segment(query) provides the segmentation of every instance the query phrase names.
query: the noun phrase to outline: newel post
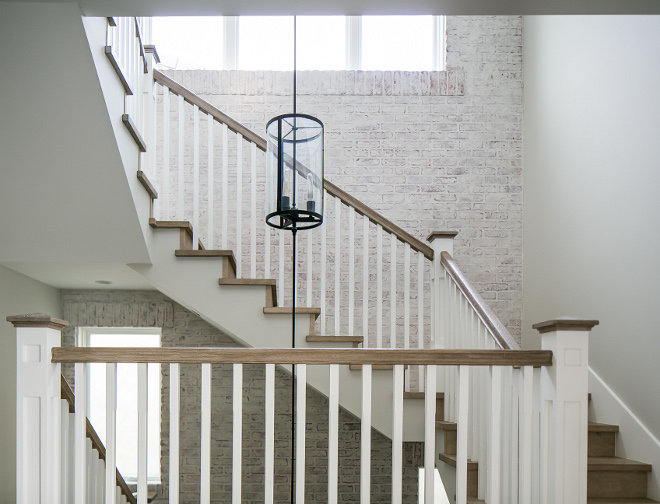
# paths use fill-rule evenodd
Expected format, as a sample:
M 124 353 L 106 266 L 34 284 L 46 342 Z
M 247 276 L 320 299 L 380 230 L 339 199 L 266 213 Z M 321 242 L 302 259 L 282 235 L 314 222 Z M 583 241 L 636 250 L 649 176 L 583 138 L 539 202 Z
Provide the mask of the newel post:
M 561 318 L 536 324 L 532 327 L 541 333 L 542 349 L 553 351 L 553 365 L 541 369 L 541 502 L 551 504 L 587 504 L 587 452 L 588 430 L 588 342 L 590 330 L 600 322 L 593 320 Z
M 69 323 L 43 314 L 30 314 L 7 317 L 7 321 L 12 323 L 16 329 L 16 381 L 17 385 L 16 420 L 17 429 L 16 436 L 16 503 L 60 503 L 61 485 L 61 410 L 61 377 L 60 364 L 51 363 L 51 348 L 61 346 L 61 331 Z

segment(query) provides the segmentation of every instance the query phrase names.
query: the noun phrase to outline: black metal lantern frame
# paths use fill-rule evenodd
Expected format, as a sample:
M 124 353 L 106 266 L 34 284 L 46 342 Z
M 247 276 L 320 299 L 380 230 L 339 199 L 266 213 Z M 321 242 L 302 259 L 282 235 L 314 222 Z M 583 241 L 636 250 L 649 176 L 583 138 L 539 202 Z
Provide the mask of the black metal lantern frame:
M 324 127 L 322 122 L 313 116 L 293 113 L 277 116 L 269 121 L 266 128 L 267 146 L 267 183 L 266 187 L 267 207 L 266 223 L 274 228 L 291 230 L 296 229 L 310 229 L 321 226 L 323 219 L 324 192 L 323 188 L 324 174 Z

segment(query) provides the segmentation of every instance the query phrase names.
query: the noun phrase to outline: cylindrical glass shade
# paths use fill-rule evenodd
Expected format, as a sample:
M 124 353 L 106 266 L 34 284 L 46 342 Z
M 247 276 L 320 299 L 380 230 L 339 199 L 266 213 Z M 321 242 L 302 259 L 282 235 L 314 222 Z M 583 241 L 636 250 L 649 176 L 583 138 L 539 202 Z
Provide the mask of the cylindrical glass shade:
M 273 227 L 283 229 L 309 229 L 321 225 L 323 219 L 324 141 L 324 131 L 322 122 L 311 116 L 299 114 L 286 114 L 274 118 L 267 124 L 266 131 L 267 146 L 266 155 L 266 222 Z

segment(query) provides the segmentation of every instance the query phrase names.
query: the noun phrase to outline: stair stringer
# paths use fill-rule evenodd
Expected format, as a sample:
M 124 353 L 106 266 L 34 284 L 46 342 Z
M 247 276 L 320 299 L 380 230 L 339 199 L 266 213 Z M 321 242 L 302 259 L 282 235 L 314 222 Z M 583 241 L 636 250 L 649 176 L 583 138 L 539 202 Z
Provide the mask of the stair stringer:
M 217 280 L 222 274 L 222 259 L 212 258 L 176 258 L 174 251 L 179 248 L 179 229 L 158 229 L 152 231 L 150 246 L 151 264 L 131 264 L 131 268 L 139 274 L 155 288 L 225 333 L 240 345 L 261 348 L 291 348 L 291 316 L 262 313 L 265 303 L 265 288 L 261 286 L 219 286 Z M 374 371 L 372 379 L 372 427 L 387 437 L 392 438 L 392 415 L 393 393 L 392 373 L 388 371 Z M 340 366 L 339 376 L 340 384 L 339 405 L 360 419 L 362 408 L 362 375 L 360 371 L 350 371 L 348 366 Z M 404 401 L 403 426 L 403 440 L 407 442 L 422 442 L 424 437 L 424 410 L 423 401 Z M 309 366 L 307 372 L 307 383 L 325 396 L 329 395 L 328 372 L 327 366 Z M 296 315 L 296 348 L 320 348 L 316 345 L 307 343 L 306 338 L 309 331 L 309 315 Z

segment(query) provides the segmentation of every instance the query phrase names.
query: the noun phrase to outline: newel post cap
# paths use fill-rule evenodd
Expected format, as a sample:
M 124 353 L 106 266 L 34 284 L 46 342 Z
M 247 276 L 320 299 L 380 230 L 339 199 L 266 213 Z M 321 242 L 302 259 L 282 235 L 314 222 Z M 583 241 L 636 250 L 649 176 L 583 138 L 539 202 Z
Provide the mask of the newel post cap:
M 561 317 L 534 324 L 532 327 L 541 333 L 545 333 L 555 331 L 590 331 L 595 326 L 599 324 L 599 320 L 591 320 L 569 317 Z
M 444 238 L 455 238 L 455 236 L 460 232 L 456 231 L 449 230 L 446 230 L 442 231 L 435 231 L 431 232 L 427 238 L 428 243 L 429 242 L 433 242 L 437 239 Z
M 30 314 L 24 314 L 12 316 L 8 316 L 6 320 L 11 323 L 17 328 L 22 327 L 41 327 L 61 330 L 70 324 L 66 321 L 52 317 L 46 314 L 40 313 L 34 313 Z

